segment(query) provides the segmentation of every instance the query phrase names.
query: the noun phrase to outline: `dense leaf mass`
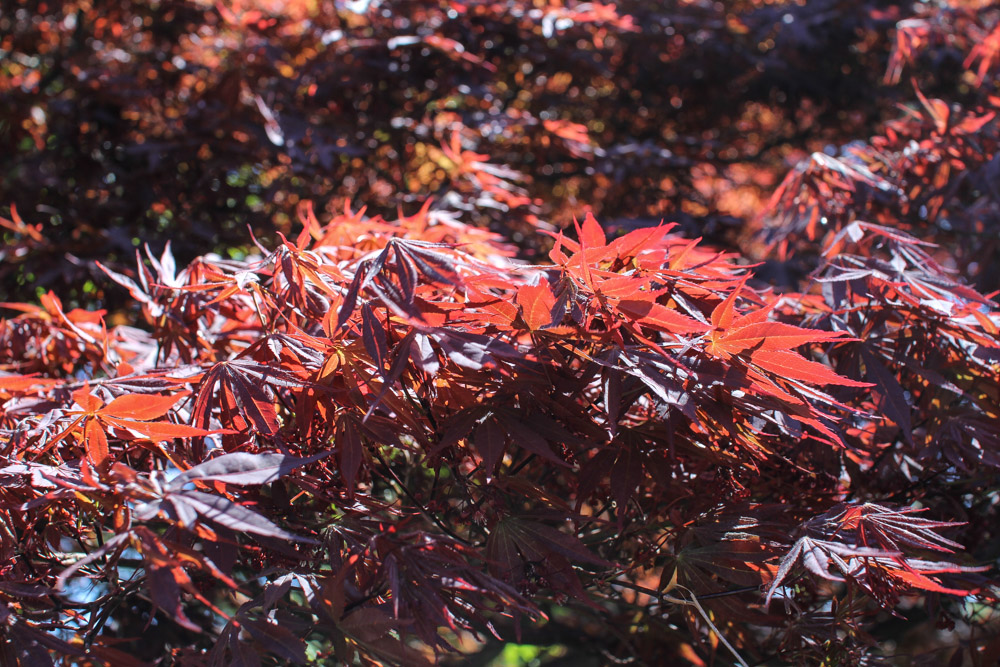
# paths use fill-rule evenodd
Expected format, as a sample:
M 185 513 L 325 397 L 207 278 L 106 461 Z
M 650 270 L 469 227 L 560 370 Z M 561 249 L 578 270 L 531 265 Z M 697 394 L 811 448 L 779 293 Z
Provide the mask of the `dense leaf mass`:
M 503 642 L 528 645 L 536 659 L 594 664 L 994 664 L 1000 652 L 994 563 L 1000 555 L 1000 311 L 996 268 L 1000 10 L 971 3 L 923 5 L 825 0 L 811 3 L 221 2 L 26 3 L 0 15 L 0 133 L 13 144 L 1 162 L 0 197 L 8 202 L 0 276 L 10 286 L 0 331 L 0 664 L 419 664 L 512 659 Z

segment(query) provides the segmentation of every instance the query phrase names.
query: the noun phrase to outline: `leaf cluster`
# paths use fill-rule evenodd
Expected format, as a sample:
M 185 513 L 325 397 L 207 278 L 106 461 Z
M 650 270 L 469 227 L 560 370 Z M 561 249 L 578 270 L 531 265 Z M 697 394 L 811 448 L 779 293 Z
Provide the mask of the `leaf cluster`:
M 49 648 L 116 661 L 115 637 L 128 634 L 109 607 L 142 600 L 152 608 L 146 623 L 171 624 L 191 635 L 182 646 L 165 633 L 158 649 L 190 661 L 203 646 L 211 665 L 259 654 L 300 662 L 310 655 L 412 664 L 457 649 L 455 642 L 546 618 L 563 605 L 611 626 L 636 603 L 656 635 L 623 637 L 605 649 L 642 656 L 651 641 L 677 652 L 705 650 L 696 626 L 708 618 L 739 654 L 788 649 L 779 633 L 763 644 L 748 626 L 781 628 L 785 618 L 774 600 L 803 566 L 818 605 L 830 579 L 890 610 L 901 595 L 984 593 L 985 580 L 967 562 L 922 560 L 921 550 L 952 552 L 959 545 L 935 531 L 955 525 L 859 500 L 879 491 L 876 473 L 892 467 L 916 484 L 943 466 L 995 466 L 994 350 L 1000 349 L 994 303 L 936 273 L 918 244 L 897 231 L 893 276 L 873 256 L 837 255 L 821 275 L 826 295 L 777 296 L 749 287 L 749 270 L 662 225 L 611 238 L 589 214 L 572 237 L 557 233 L 546 265 L 518 263 L 496 235 L 422 212 L 390 223 L 348 211 L 322 224 L 304 206 L 297 237 L 241 262 L 207 255 L 180 269 L 168 249 L 129 275 L 104 270 L 142 306 L 144 329 L 106 326 L 101 312 L 66 311 L 52 294 L 0 323 L 3 375 L 3 505 L 12 562 L 5 577 L 31 589 L 3 589 L 14 639 L 27 655 Z M 71 640 L 36 638 L 44 623 L 56 623 Z M 672 617 L 685 620 L 692 636 L 659 624 Z M 944 422 L 956 418 L 960 401 L 969 430 Z M 940 392 L 957 394 L 945 410 Z M 854 628 L 865 615 L 840 619 Z M 629 603 L 622 590 L 646 595 Z M 903 260 L 924 267 L 903 273 Z

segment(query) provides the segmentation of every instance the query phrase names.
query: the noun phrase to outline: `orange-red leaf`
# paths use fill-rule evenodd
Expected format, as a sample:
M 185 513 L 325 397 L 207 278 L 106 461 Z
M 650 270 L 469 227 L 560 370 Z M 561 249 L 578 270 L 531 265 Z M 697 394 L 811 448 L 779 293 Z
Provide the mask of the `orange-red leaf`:
M 857 387 L 868 387 L 872 384 L 851 380 L 836 373 L 823 364 L 808 360 L 794 352 L 778 350 L 753 353 L 751 358 L 754 364 L 763 369 L 785 378 L 813 384 L 830 384 Z
M 750 381 L 750 391 L 755 394 L 772 396 L 786 402 L 791 405 L 805 405 L 805 402 L 800 398 L 791 394 L 780 386 L 770 377 L 762 373 L 758 370 L 752 368 L 747 371 L 747 376 Z M 802 415 L 797 415 L 800 419 Z
M 774 309 L 777 304 L 777 300 L 766 307 L 755 310 L 740 316 L 733 321 L 731 328 L 736 329 L 755 324 L 767 322 L 770 314 Z
M 588 212 L 581 229 L 581 240 L 583 245 L 587 248 L 599 248 L 607 245 L 606 237 L 604 232 L 600 225 L 596 220 L 592 213 Z
M 708 326 L 676 311 L 654 302 L 639 300 L 623 300 L 616 305 L 619 311 L 639 324 L 653 328 L 661 331 L 678 334 L 695 333 L 703 333 L 708 330 Z
M 553 316 L 552 312 L 556 299 L 548 283 L 543 280 L 537 285 L 525 285 L 518 289 L 516 300 L 521 309 L 523 319 L 531 330 L 537 330 L 553 324 Z
M 624 298 L 634 296 L 644 288 L 648 286 L 651 281 L 651 277 L 641 277 L 629 275 L 607 279 L 597 284 L 597 290 L 606 297 L 611 298 Z
M 830 332 L 804 328 L 777 322 L 765 322 L 713 333 L 710 342 L 706 349 L 711 354 L 724 358 L 751 349 L 758 351 L 789 350 L 807 343 L 842 339 L 844 332 Z
M 910 587 L 933 592 L 951 595 L 964 596 L 968 595 L 976 589 L 968 589 L 968 590 L 949 588 L 911 568 L 909 571 L 903 570 L 894 570 L 890 573 L 893 577 L 902 581 Z
M 88 387 L 84 387 L 73 392 L 72 396 L 75 402 L 82 407 L 85 412 L 89 413 L 96 412 L 103 404 L 101 400 L 91 394 Z
M 618 257 L 635 257 L 645 250 L 657 247 L 662 241 L 664 236 L 677 226 L 675 222 L 670 224 L 634 230 L 614 240 L 609 246 L 615 250 Z
M 711 322 L 714 329 L 728 329 L 732 324 L 735 314 L 735 303 L 746 281 L 746 276 L 739 283 L 721 303 L 716 306 L 711 315 Z
M 176 424 L 168 422 L 145 422 L 111 418 L 104 418 L 108 423 L 140 433 L 155 442 L 170 440 L 177 438 L 184 438 L 210 435 L 213 431 L 203 429 L 183 424 Z M 232 432 L 223 429 L 223 433 Z
M 86 423 L 84 436 L 86 445 L 87 455 L 92 464 L 99 469 L 104 468 L 110 457 L 109 448 L 107 438 L 99 422 L 95 419 L 89 418 Z
M 36 387 L 48 387 L 59 384 L 58 380 L 34 376 L 14 375 L 10 376 L 0 377 L 0 391 L 13 392 L 21 392 Z
M 166 396 L 147 394 L 130 394 L 117 397 L 98 412 L 103 416 L 109 416 L 146 421 L 160 418 L 164 415 L 182 398 L 190 392 L 182 392 L 180 393 Z

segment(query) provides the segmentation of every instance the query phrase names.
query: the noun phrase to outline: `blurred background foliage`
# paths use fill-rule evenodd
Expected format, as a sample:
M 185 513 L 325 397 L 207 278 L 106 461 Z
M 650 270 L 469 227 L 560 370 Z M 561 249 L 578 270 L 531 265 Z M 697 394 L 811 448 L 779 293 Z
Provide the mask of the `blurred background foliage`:
M 972 73 L 961 70 L 969 46 L 956 37 L 915 56 L 898 85 L 885 78 L 899 23 L 928 17 L 954 23 L 956 18 L 925 6 L 866 0 L 600 3 L 264 0 L 46 1 L 4 2 L 0 32 L 0 211 L 13 204 L 27 224 L 40 224 L 40 239 L 19 235 L 20 249 L 6 252 L 1 277 L 11 299 L 33 297 L 36 289 L 56 288 L 80 301 L 99 298 L 90 259 L 130 262 L 133 249 L 145 241 L 156 249 L 170 238 L 181 261 L 210 250 L 236 252 L 247 243 L 247 226 L 268 241 L 275 228 L 289 234 L 297 203 L 307 198 L 330 210 L 365 206 L 370 213 L 414 212 L 428 196 L 463 219 L 501 230 L 517 242 L 525 226 L 564 226 L 586 208 L 621 228 L 677 220 L 685 232 L 760 258 L 767 256 L 757 229 L 768 198 L 789 169 L 816 151 L 835 152 L 850 141 L 865 140 L 914 96 L 908 78 L 915 74 L 925 92 L 967 102 L 980 94 Z M 996 11 L 962 2 L 961 14 L 986 30 Z M 522 242 L 525 257 L 539 250 Z

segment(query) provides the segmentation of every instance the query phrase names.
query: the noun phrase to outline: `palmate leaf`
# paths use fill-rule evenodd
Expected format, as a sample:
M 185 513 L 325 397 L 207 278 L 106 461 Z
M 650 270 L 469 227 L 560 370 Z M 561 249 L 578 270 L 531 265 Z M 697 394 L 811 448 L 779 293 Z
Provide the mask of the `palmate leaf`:
M 607 568 L 613 565 L 590 552 L 577 537 L 538 522 L 507 517 L 494 526 L 487 541 L 486 552 L 491 572 L 505 580 L 511 580 L 516 584 L 524 581 L 531 571 L 539 571 L 549 579 L 549 584 L 579 598 L 583 592 L 578 578 L 571 566 L 571 562 L 583 562 L 599 568 Z
M 394 237 L 389 239 L 381 251 L 358 264 L 353 279 L 344 296 L 333 330 L 340 331 L 352 318 L 359 299 L 368 292 L 398 316 L 410 320 L 415 324 L 429 323 L 417 302 L 416 292 L 424 285 L 461 285 L 460 272 L 469 275 L 497 273 L 496 269 L 447 244 Z
M 838 505 L 826 513 L 805 523 L 804 527 L 809 534 L 799 539 L 783 557 L 766 595 L 768 602 L 799 561 L 812 574 L 832 581 L 845 581 L 847 577 L 867 590 L 883 605 L 889 604 L 901 592 L 913 589 L 956 595 L 967 595 L 977 588 L 948 588 L 928 575 L 976 573 L 988 568 L 929 561 L 906 555 L 905 550 L 932 550 L 950 553 L 961 545 L 936 533 L 938 529 L 960 525 L 956 522 L 940 522 L 912 516 L 917 511 L 909 508 L 895 509 L 872 503 Z M 833 575 L 830 570 L 833 565 L 845 576 Z
M 195 423 L 207 428 L 214 409 L 220 409 L 225 424 L 242 431 L 252 427 L 258 432 L 265 435 L 275 435 L 279 426 L 275 405 L 275 398 L 270 386 L 293 388 L 319 387 L 292 372 L 248 359 L 239 359 L 216 363 L 204 376 L 194 405 L 193 416 Z
M 652 227 L 634 230 L 613 240 L 605 246 L 606 236 L 601 228 L 600 235 L 592 231 L 592 223 L 600 224 L 589 214 L 580 230 L 588 249 L 588 256 L 593 255 L 591 261 L 595 258 L 606 259 L 613 258 L 623 260 L 634 259 L 646 252 L 654 252 L 665 249 L 663 243 L 667 234 L 676 227 L 676 223 L 664 224 Z M 560 233 L 545 232 L 555 239 L 556 243 L 549 255 L 554 264 L 564 265 L 569 260 L 562 250 L 563 246 L 572 253 L 580 253 L 580 244 Z M 582 231 L 587 227 L 587 232 Z
M 175 520 L 184 528 L 191 529 L 199 521 L 206 521 L 233 530 L 291 542 L 316 543 L 312 538 L 297 535 L 283 529 L 261 514 L 221 495 L 212 494 L 187 487 L 194 482 L 211 482 L 241 486 L 256 486 L 272 482 L 286 475 L 296 468 L 328 456 L 330 451 L 304 458 L 275 453 L 253 454 L 239 452 L 225 454 L 197 465 L 178 475 L 166 485 L 152 484 L 144 477 L 120 463 L 113 469 L 118 478 L 131 480 L 137 489 L 147 489 L 137 497 L 147 501 L 136 505 L 132 515 L 139 521 L 147 521 L 163 515 Z
M 745 504 L 732 508 L 719 508 L 701 519 L 682 534 L 674 565 L 663 569 L 660 584 L 661 588 L 669 583 L 669 578 L 675 578 L 675 582 L 701 594 L 715 593 L 735 586 L 743 588 L 753 587 L 748 593 L 760 586 L 767 572 L 765 562 L 775 556 L 774 541 L 783 537 L 785 527 L 780 520 L 783 516 L 781 507 L 773 505 Z M 747 607 L 745 599 L 725 596 L 711 602 L 713 611 L 735 622 L 747 622 L 759 614 L 757 610 Z
M 765 596 L 765 603 L 769 604 L 775 593 L 791 572 L 793 567 L 800 562 L 811 573 L 824 579 L 842 582 L 846 579 L 830 572 L 831 565 L 836 565 L 844 575 L 851 575 L 854 571 L 847 564 L 847 559 L 862 557 L 871 558 L 889 558 L 898 556 L 900 552 L 892 552 L 874 548 L 861 547 L 804 537 L 799 539 L 783 557 Z
M 731 329 L 714 331 L 706 348 L 709 353 L 724 359 L 748 350 L 759 352 L 790 350 L 805 344 L 829 341 L 844 341 L 845 333 L 802 328 L 793 325 L 777 322 L 762 322 L 743 326 L 733 325 Z
M 439 645 L 438 629 L 443 626 L 471 629 L 487 627 L 490 620 L 481 612 L 482 607 L 470 607 L 467 603 L 471 601 L 487 604 L 491 601 L 500 602 L 522 612 L 532 614 L 534 609 L 512 586 L 482 571 L 479 554 L 447 537 L 424 533 L 419 533 L 397 540 L 389 536 L 378 539 L 379 548 L 386 553 L 383 567 L 391 593 L 391 603 L 385 607 L 399 624 L 406 624 L 430 646 Z
M 677 553 L 675 572 L 679 582 L 688 587 L 706 593 L 721 589 L 722 585 L 747 587 L 760 585 L 764 569 L 763 564 L 771 555 L 771 550 L 755 536 L 730 535 L 725 538 L 704 544 L 693 543 L 686 546 Z M 664 577 L 671 573 L 666 568 L 663 572 Z
M 860 543 L 876 545 L 884 549 L 897 550 L 903 547 L 941 551 L 951 553 L 961 548 L 960 544 L 937 533 L 939 529 L 963 525 L 962 522 L 933 521 L 914 515 L 925 510 L 909 508 L 895 509 L 873 503 L 865 503 L 860 505 L 850 505 L 834 508 L 823 517 L 824 529 L 839 534 L 852 533 Z
M 158 441 L 207 435 L 213 432 L 184 424 L 178 424 L 166 421 L 146 421 L 160 418 L 166 415 L 178 401 L 188 396 L 187 390 L 167 396 L 144 394 L 134 394 L 119 396 L 107 405 L 96 411 L 95 415 L 96 419 L 106 424 L 136 432 L 154 441 Z
M 171 396 L 129 394 L 117 397 L 109 405 L 104 405 L 102 400 L 91 393 L 87 386 L 72 393 L 75 403 L 83 410 L 67 412 L 68 416 L 76 417 L 63 431 L 48 441 L 45 448 L 51 448 L 74 434 L 81 439 L 89 461 L 99 469 L 104 470 L 112 458 L 108 437 L 112 430 L 117 438 L 134 439 L 139 437 L 158 442 L 179 438 L 208 435 L 211 431 L 165 421 L 141 421 L 141 419 L 155 419 L 165 416 L 178 401 L 186 396 L 189 392 L 183 391 Z
M 844 342 L 849 339 L 846 333 L 803 328 L 785 323 L 767 320 L 777 303 L 741 314 L 736 309 L 737 300 L 745 288 L 747 275 L 738 282 L 725 299 L 716 306 L 711 314 L 712 329 L 705 349 L 711 355 L 724 359 L 749 351 L 757 365 L 779 374 L 789 370 L 798 375 L 794 379 L 821 384 L 842 384 L 851 380 L 842 377 L 837 383 L 830 380 L 841 377 L 796 355 L 790 351 L 805 344 L 832 341 Z M 809 378 L 814 378 L 821 381 L 815 382 Z

